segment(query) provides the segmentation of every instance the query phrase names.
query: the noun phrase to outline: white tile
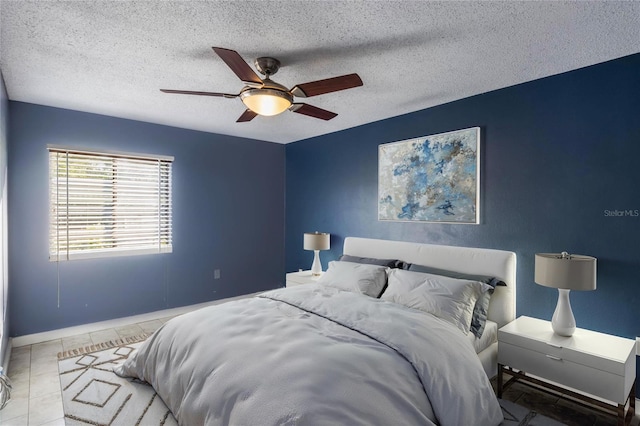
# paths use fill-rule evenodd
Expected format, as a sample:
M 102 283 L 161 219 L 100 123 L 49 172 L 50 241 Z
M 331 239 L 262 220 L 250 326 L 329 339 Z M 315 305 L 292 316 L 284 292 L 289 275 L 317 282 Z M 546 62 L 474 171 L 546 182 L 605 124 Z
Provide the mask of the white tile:
M 20 381 L 11 380 L 12 389 L 11 392 L 11 399 L 18 398 L 27 398 L 28 400 L 29 395 L 29 391 L 30 385 L 28 373 L 26 380 L 18 380 Z
M 54 372 L 35 376 L 31 376 L 30 383 L 29 399 L 31 400 L 42 397 L 47 395 L 56 393 L 61 394 L 61 388 L 58 372 Z
M 62 351 L 62 344 L 60 339 L 51 341 L 32 345 L 31 350 L 31 361 L 33 364 L 34 360 L 35 360 L 56 358 L 58 353 Z
M 59 392 L 36 398 L 31 398 L 29 401 L 29 426 L 40 426 L 44 424 L 64 417 L 62 398 L 61 393 Z
M 8 424 L 12 424 L 13 419 L 28 415 L 29 409 L 29 399 L 26 397 L 14 398 L 12 397 L 7 404 L 0 413 L 0 423 L 3 425 Z
M 57 358 L 51 358 L 47 358 L 37 359 L 32 362 L 30 370 L 30 378 L 40 375 L 45 374 L 58 374 L 58 363 Z
M 31 350 L 31 346 L 29 344 L 28 346 L 14 347 L 12 347 L 11 352 L 11 358 L 16 357 L 21 357 L 25 355 L 30 355 Z
M 25 363 L 23 362 L 14 364 L 10 364 L 8 370 L 8 376 L 12 383 L 23 381 L 27 381 L 28 383 L 30 372 L 30 361 Z
M 99 331 L 90 333 L 91 339 L 93 344 L 97 344 L 116 340 L 120 338 L 117 332 L 113 329 L 107 329 Z
M 29 414 L 17 417 L 7 420 L 2 420 L 2 416 L 0 416 L 0 423 L 4 426 L 28 426 L 28 415 Z
M 146 333 L 149 334 L 155 333 L 154 332 L 163 325 L 163 321 L 157 320 L 151 320 L 153 321 L 148 321 L 136 324 Z
M 31 346 L 26 346 L 28 347 L 24 347 L 12 349 L 8 367 L 9 372 L 13 366 L 18 366 L 27 365 L 30 363 L 31 355 Z
M 83 334 L 75 336 L 64 338 L 62 340 L 62 346 L 65 351 L 76 349 L 81 349 L 94 344 L 89 333 Z
M 59 418 L 49 422 L 43 423 L 40 425 L 38 426 L 65 426 L 65 419 L 66 418 L 62 417 L 60 418 Z
M 132 337 L 138 336 L 144 333 L 144 331 L 141 327 L 136 324 L 132 324 L 124 327 L 119 327 L 115 328 L 116 332 L 117 332 L 119 337 L 121 338 Z

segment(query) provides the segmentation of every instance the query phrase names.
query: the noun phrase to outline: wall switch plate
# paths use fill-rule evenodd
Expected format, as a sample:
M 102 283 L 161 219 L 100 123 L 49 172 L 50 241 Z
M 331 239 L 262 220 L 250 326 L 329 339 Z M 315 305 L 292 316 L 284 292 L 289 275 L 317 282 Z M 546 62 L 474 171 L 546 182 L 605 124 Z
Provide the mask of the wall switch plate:
M 215 269 L 214 272 L 214 279 L 220 279 L 220 269 Z
M 637 337 L 636 340 L 636 346 L 637 356 L 640 356 L 640 337 Z

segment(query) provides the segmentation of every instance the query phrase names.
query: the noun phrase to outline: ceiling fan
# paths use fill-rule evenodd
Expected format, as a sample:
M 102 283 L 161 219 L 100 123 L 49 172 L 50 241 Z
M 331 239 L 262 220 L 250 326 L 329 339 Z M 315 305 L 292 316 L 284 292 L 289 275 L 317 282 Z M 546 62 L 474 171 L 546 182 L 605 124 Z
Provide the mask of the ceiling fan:
M 304 103 L 294 102 L 294 97 L 310 97 L 351 88 L 362 86 L 363 82 L 356 73 L 300 84 L 289 90 L 284 86 L 271 80 L 270 77 L 278 71 L 280 63 L 277 59 L 270 57 L 260 57 L 255 60 L 255 65 L 258 71 L 265 76 L 264 80 L 258 76 L 236 51 L 217 47 L 212 47 L 214 51 L 245 84 L 241 91 L 237 94 L 195 91 L 160 89 L 164 93 L 182 94 L 231 98 L 239 97 L 248 109 L 238 118 L 237 122 L 248 122 L 258 115 L 267 116 L 277 115 L 288 109 L 297 113 L 324 120 L 330 120 L 338 114 Z

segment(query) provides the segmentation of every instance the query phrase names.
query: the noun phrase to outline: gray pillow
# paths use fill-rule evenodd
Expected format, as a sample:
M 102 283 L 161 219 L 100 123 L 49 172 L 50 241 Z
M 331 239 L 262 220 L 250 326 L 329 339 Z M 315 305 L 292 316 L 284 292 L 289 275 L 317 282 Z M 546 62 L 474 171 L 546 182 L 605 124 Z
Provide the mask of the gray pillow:
M 491 287 L 482 282 L 446 277 L 441 275 L 429 274 L 397 269 L 389 270 L 388 287 L 381 298 L 385 300 L 430 313 L 452 324 L 462 331 L 465 335 L 469 333 L 474 304 L 483 292 L 487 291 Z
M 441 275 L 453 278 L 464 279 L 483 282 L 495 288 L 497 286 L 506 286 L 506 283 L 497 278 L 489 276 L 477 274 L 470 274 L 453 271 L 421 265 L 413 264 L 404 264 L 407 266 L 404 269 L 416 272 L 431 273 L 429 274 Z
M 384 266 L 391 268 L 396 268 L 407 269 L 408 265 L 404 262 L 400 260 L 394 259 L 383 259 L 360 257 L 348 255 L 343 254 L 338 260 L 342 261 L 365 264 L 370 264 Z
M 379 265 L 364 264 L 351 262 L 335 261 L 331 261 L 327 270 L 320 278 L 317 283 L 347 291 L 364 294 L 375 298 L 379 297 L 386 284 L 387 278 L 387 267 Z
M 448 277 L 482 282 L 492 287 L 489 291 L 483 293 L 478 299 L 474 307 L 470 330 L 478 339 L 482 336 L 485 326 L 487 318 L 487 314 L 491 296 L 496 286 L 507 286 L 504 282 L 494 277 L 475 274 L 468 274 L 455 271 L 446 270 L 427 266 L 414 264 L 408 264 L 405 269 L 416 272 L 428 273 Z

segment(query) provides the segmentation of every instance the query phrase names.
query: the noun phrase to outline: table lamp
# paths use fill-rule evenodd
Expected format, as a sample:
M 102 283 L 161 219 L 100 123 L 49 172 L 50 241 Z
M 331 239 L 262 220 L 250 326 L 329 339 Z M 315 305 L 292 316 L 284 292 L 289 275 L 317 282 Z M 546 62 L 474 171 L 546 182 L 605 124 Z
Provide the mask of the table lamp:
M 535 255 L 535 280 L 537 284 L 558 289 L 559 294 L 556 308 L 552 320 L 552 327 L 555 333 L 562 336 L 572 336 L 576 328 L 576 322 L 571 308 L 569 296 L 570 290 L 596 290 L 596 258 L 582 255 L 572 255 L 565 252 L 560 253 L 540 253 Z
M 319 250 L 328 250 L 330 247 L 330 234 L 326 233 L 320 233 L 316 231 L 315 233 L 304 233 L 304 250 L 314 250 L 314 258 L 311 270 L 313 276 L 318 276 L 322 274 L 322 267 L 319 256 Z

